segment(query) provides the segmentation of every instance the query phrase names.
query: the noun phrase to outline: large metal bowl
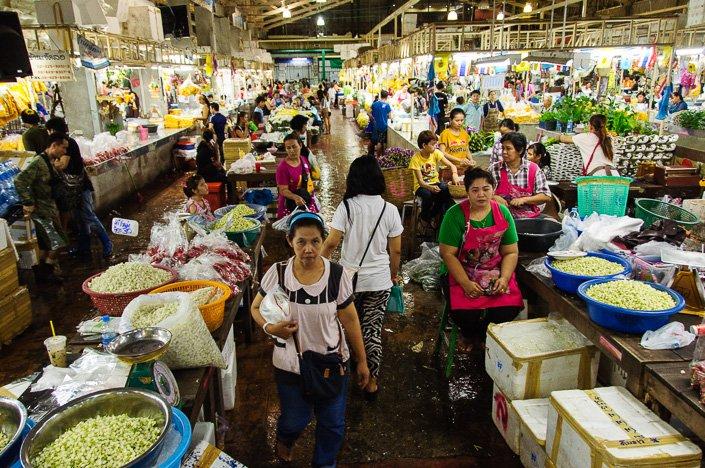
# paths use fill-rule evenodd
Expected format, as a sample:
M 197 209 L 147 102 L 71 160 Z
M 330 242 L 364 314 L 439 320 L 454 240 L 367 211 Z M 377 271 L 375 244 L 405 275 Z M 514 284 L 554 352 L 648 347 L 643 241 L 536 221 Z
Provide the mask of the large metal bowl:
M 167 350 L 173 334 L 167 329 L 155 327 L 148 327 L 132 330 L 122 334 L 117 337 L 108 344 L 106 351 L 118 357 L 120 360 L 131 364 L 144 362 L 157 359 L 164 354 Z
M 5 462 L 10 463 L 9 457 L 11 452 L 17 453 L 14 449 L 19 446 L 21 434 L 27 422 L 27 411 L 23 404 L 17 400 L 5 398 L 0 398 L 0 431 L 9 436 L 11 441 L 4 447 L 0 447 L 0 466 L 5 466 Z
M 38 455 L 41 450 L 50 444 L 63 433 L 82 421 L 101 415 L 115 415 L 126 414 L 133 417 L 149 417 L 155 419 L 161 427 L 160 435 L 155 443 L 143 454 L 123 467 L 145 467 L 154 466 L 159 455 L 166 436 L 171 427 L 172 421 L 171 407 L 161 395 L 146 390 L 121 388 L 104 390 L 81 397 L 66 404 L 52 411 L 33 428 L 22 443 L 20 458 L 23 467 L 34 467 L 31 461 Z

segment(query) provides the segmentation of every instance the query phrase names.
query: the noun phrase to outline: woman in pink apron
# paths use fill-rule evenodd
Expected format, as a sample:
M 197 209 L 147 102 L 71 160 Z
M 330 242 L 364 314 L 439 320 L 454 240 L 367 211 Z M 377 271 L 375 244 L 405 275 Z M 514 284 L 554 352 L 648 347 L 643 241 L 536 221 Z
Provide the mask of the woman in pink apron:
M 490 171 L 497 182 L 495 201 L 508 207 L 514 218 L 534 218 L 539 216 L 541 212 L 541 206 L 551 200 L 550 191 L 545 175 L 538 165 L 530 161 L 526 157 L 527 141 L 525 135 L 515 132 L 511 132 L 503 136 L 500 141 L 502 145 L 503 160 L 492 165 Z
M 468 198 L 449 209 L 444 218 L 439 234 L 440 252 L 448 272 L 448 285 L 447 296 L 450 301 L 450 316 L 460 329 L 464 339 L 460 351 L 468 351 L 473 338 L 483 340 L 489 323 L 500 323 L 514 319 L 523 306 L 523 300 L 514 273 L 518 259 L 517 234 L 513 219 L 507 208 L 494 201 L 494 177 L 488 172 L 477 167 L 466 171 L 464 181 Z

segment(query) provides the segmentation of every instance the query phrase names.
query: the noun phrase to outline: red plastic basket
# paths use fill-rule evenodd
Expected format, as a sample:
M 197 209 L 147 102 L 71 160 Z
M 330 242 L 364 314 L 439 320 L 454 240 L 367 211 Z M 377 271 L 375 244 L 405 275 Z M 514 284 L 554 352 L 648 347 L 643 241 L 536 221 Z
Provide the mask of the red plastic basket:
M 91 299 L 94 305 L 102 315 L 120 316 L 128 304 L 135 298 L 143 294 L 147 294 L 153 290 L 174 282 L 178 279 L 178 275 L 176 271 L 170 268 L 158 265 L 152 265 L 153 267 L 162 269 L 170 272 L 172 276 L 169 280 L 165 282 L 146 289 L 125 293 L 100 293 L 90 290 L 89 285 L 91 280 L 104 272 L 101 272 L 91 276 L 84 281 L 82 285 L 82 289 Z

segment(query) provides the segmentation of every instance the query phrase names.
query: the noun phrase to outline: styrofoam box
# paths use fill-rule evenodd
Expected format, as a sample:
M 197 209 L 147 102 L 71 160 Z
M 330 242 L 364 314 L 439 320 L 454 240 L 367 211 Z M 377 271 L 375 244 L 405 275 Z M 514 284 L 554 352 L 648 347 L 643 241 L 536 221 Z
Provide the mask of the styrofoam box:
M 607 466 L 613 467 L 658 466 L 699 467 L 702 454 L 700 448 L 683 437 L 673 428 L 648 409 L 624 388 L 615 386 L 598 388 L 593 390 L 570 390 L 553 392 L 549 400 L 546 446 L 546 452 L 557 468 L 585 468 Z M 613 413 L 612 419 L 607 413 Z
M 235 390 L 237 373 L 236 356 L 235 347 L 233 346 L 230 355 L 226 361 L 228 364 L 226 369 L 220 371 L 221 385 L 223 393 L 224 409 L 227 410 L 232 410 L 235 405 Z
M 189 446 L 189 450 L 192 450 L 198 444 L 203 441 L 207 442 L 211 445 L 215 446 L 215 427 L 214 423 L 210 422 L 196 422 L 193 429 L 191 441 Z
M 591 388 L 595 387 L 599 357 L 597 349 L 592 345 L 571 325 L 564 321 L 550 321 L 544 318 L 518 321 L 490 325 L 487 332 L 486 345 L 485 367 L 488 374 L 510 400 L 518 400 L 548 397 L 551 391 L 581 388 Z M 545 350 L 538 353 L 526 347 Z
M 529 468 L 545 468 L 547 456 L 545 449 L 545 442 L 547 426 L 547 418 L 549 402 L 548 399 L 533 399 L 531 400 L 515 400 L 512 405 L 520 423 L 520 434 L 519 453 L 520 459 L 524 467 Z
M 234 335 L 234 326 L 231 326 L 227 337 L 222 350 L 222 354 L 223 358 L 227 363 L 231 355 L 234 351 L 235 346 Z
M 520 423 L 516 413 L 511 403 L 512 403 L 495 383 L 493 387 L 492 408 L 492 418 L 495 425 L 507 443 L 510 448 L 515 454 L 519 454 L 520 427 Z

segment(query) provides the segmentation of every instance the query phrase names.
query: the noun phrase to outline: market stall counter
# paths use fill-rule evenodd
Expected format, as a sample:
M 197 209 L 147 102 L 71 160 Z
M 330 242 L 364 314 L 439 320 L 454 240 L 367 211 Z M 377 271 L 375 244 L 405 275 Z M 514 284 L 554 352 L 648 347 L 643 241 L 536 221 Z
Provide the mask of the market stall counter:
M 527 270 L 528 265 L 538 256 L 522 254 L 517 269 L 517 278 L 526 294 L 532 308 L 539 307 L 535 310 L 546 310 L 559 313 L 589 340 L 595 344 L 601 352 L 622 370 L 627 375 L 626 386 L 631 393 L 643 400 L 646 393 L 646 366 L 656 363 L 673 363 L 685 366 L 692 359 L 694 344 L 680 349 L 664 350 L 647 350 L 640 345 L 641 335 L 625 334 L 611 331 L 598 325 L 590 319 L 585 303 L 576 296 L 570 296 L 559 291 L 551 279 Z M 671 315 L 671 321 L 676 320 L 684 323 L 686 327 L 700 323 L 701 317 L 684 314 Z
M 248 173 L 244 174 L 228 172 L 227 176 L 230 181 L 235 184 L 239 182 L 244 182 L 248 188 L 254 187 L 271 186 L 276 186 L 276 168 L 268 167 L 265 166 L 260 168 L 259 172 Z
M 97 212 L 104 212 L 111 206 L 154 181 L 159 176 L 173 167 L 172 149 L 178 138 L 191 133 L 191 128 L 166 128 L 158 130 L 157 134 L 149 134 L 147 141 L 140 141 L 138 133 L 129 133 L 127 146 L 130 150 L 116 158 L 93 165 L 87 165 L 86 169 L 95 190 L 95 206 Z

